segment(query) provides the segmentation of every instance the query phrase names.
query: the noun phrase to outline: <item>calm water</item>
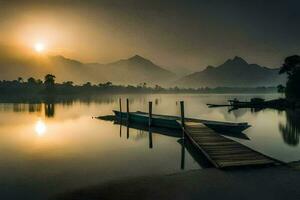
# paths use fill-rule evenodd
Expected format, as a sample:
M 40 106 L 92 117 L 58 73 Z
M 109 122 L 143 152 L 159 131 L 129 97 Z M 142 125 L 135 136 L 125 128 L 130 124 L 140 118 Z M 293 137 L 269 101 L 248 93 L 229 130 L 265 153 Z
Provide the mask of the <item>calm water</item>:
M 33 104 L 23 103 L 0 103 L 0 199 L 45 199 L 50 196 L 64 191 L 122 178 L 174 173 L 186 170 L 201 169 L 203 165 L 190 149 L 183 149 L 180 138 L 168 136 L 152 132 L 152 149 L 148 132 L 139 130 L 126 128 L 109 121 L 104 121 L 91 118 L 95 116 L 112 114 L 112 109 L 118 109 L 118 96 L 108 96 L 106 97 L 97 97 L 82 101 L 70 101 L 52 104 L 38 103 Z M 239 122 L 246 121 L 253 126 L 244 132 L 250 140 L 232 138 L 265 154 L 284 161 L 300 160 L 299 132 L 300 134 L 300 113 L 289 111 L 264 110 L 260 111 L 252 111 L 248 109 L 242 109 L 228 112 L 228 108 L 207 108 L 206 103 L 224 103 L 229 99 L 236 97 L 242 100 L 248 100 L 252 97 L 262 97 L 268 99 L 277 98 L 277 95 L 195 95 L 188 94 L 184 95 L 124 95 L 123 98 L 130 97 L 130 110 L 142 110 L 147 111 L 148 101 L 154 101 L 153 113 L 179 114 L 179 106 L 175 101 L 184 100 L 186 104 L 186 115 L 190 117 L 196 117 L 215 120 L 222 120 Z

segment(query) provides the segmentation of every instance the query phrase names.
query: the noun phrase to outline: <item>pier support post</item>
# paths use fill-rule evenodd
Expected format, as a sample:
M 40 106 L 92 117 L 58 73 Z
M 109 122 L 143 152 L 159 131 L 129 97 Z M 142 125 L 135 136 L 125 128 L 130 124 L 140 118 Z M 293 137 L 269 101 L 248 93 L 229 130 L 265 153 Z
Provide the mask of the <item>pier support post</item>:
M 184 101 L 180 101 L 180 105 L 181 115 L 181 123 L 183 128 L 185 128 L 185 123 L 184 108 Z
M 153 148 L 153 144 L 152 133 L 151 127 L 149 127 L 149 148 L 152 149 Z
M 149 128 L 152 124 L 152 103 L 150 100 L 149 105 Z
M 185 141 L 183 137 L 182 142 L 181 146 L 182 144 L 181 153 L 181 169 L 184 170 L 185 166 Z
M 129 100 L 127 97 L 126 101 L 127 113 L 127 123 L 129 123 Z
M 119 98 L 119 104 L 120 118 L 120 122 L 122 119 L 122 100 L 123 99 Z
M 127 124 L 127 139 L 129 139 L 129 126 Z
M 180 107 L 181 113 L 181 117 L 182 131 L 182 138 L 184 141 L 185 129 L 185 123 L 184 108 L 184 101 L 180 101 Z

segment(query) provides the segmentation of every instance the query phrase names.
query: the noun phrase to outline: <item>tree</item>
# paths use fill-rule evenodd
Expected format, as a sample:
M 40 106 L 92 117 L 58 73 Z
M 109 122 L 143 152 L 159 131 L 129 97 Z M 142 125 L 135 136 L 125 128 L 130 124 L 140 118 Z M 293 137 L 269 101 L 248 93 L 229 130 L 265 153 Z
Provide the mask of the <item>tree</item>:
M 279 72 L 280 74 L 287 73 L 289 77 L 290 76 L 293 75 L 295 72 L 300 66 L 300 56 L 296 55 L 292 55 L 294 56 L 290 56 L 286 58 L 285 57 L 284 63 L 281 67 Z
M 46 89 L 48 92 L 52 92 L 54 90 L 55 84 L 55 78 L 56 78 L 55 76 L 51 74 L 47 74 L 44 79 L 44 84 L 46 88 Z
M 87 83 L 83 84 L 83 87 L 91 87 L 91 82 L 85 82 Z
M 31 77 L 27 79 L 27 83 L 31 85 L 33 85 L 37 84 L 36 80 L 32 77 Z
M 20 83 L 23 83 L 24 82 L 22 77 L 18 77 L 17 81 Z
M 37 79 L 36 81 L 37 85 L 42 85 L 43 83 L 44 82 L 40 79 Z
M 277 86 L 277 92 L 280 93 L 284 93 L 285 91 L 285 87 L 281 84 Z
M 147 88 L 147 83 L 145 81 L 142 86 L 143 88 Z
M 112 86 L 112 82 L 109 81 L 104 84 L 106 86 L 104 87 L 108 87 Z
M 286 86 L 285 92 L 287 97 L 290 98 L 300 98 L 300 56 L 298 55 L 295 55 L 285 58 L 284 63 L 281 67 L 279 73 L 281 74 L 285 73 L 288 74 L 288 80 Z
M 70 87 L 73 86 L 74 82 L 73 84 L 73 81 L 66 81 L 62 83 L 64 84 L 62 85 Z
M 163 89 L 161 86 L 157 85 L 156 84 L 154 89 L 158 91 L 159 91 Z

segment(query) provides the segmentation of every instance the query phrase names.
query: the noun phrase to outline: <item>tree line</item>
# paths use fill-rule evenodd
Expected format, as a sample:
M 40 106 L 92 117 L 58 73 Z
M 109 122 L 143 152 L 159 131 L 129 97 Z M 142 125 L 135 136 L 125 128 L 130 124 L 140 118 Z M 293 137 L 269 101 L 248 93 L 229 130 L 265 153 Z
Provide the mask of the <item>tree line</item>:
M 5 95 L 74 95 L 87 94 L 110 93 L 256 93 L 267 93 L 276 92 L 276 87 L 268 87 L 246 88 L 221 87 L 211 88 L 206 87 L 200 88 L 180 88 L 176 86 L 175 87 L 165 88 L 159 85 L 157 85 L 150 87 L 146 83 L 142 83 L 135 86 L 133 85 L 116 85 L 111 82 L 100 83 L 98 84 L 94 84 L 87 82 L 81 85 L 76 85 L 71 81 L 67 81 L 60 83 L 55 83 L 56 75 L 48 74 L 44 76 L 44 80 L 36 79 L 31 77 L 26 80 L 20 77 L 15 80 L 9 81 L 6 80 L 0 81 L 0 94 Z
M 300 56 L 298 55 L 294 55 L 292 56 L 286 57 L 283 64 L 280 69 L 279 73 L 282 74 L 287 74 L 287 81 L 286 86 L 280 85 L 277 87 L 279 92 L 281 92 L 285 93 L 287 98 L 290 98 L 299 100 L 300 98 Z

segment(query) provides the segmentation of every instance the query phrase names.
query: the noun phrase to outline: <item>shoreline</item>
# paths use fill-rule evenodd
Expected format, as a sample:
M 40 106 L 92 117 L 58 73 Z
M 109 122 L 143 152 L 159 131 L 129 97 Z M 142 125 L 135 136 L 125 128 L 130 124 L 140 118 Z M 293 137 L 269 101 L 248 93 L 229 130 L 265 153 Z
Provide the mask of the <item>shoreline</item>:
M 210 168 L 198 170 L 194 170 L 166 175 L 157 175 L 149 177 L 145 177 L 131 178 L 122 180 L 112 181 L 102 184 L 67 192 L 51 198 L 57 200 L 95 200 L 99 199 L 103 200 L 116 199 L 167 199 L 208 199 L 212 200 L 217 199 L 228 199 L 232 200 L 249 199 L 270 199 L 274 200 L 291 199 L 299 199 L 300 195 L 299 185 L 300 187 L 300 171 L 284 166 L 275 166 L 277 167 L 254 168 L 243 168 L 231 170 L 219 170 L 215 168 Z

